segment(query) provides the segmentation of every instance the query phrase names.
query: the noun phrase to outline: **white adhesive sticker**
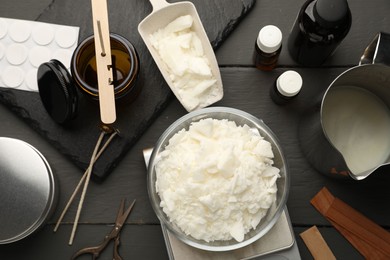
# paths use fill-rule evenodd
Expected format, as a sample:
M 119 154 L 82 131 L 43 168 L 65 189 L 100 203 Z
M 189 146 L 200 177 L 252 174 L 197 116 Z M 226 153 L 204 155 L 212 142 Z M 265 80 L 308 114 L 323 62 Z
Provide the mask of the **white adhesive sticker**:
M 27 22 L 18 20 L 11 24 L 9 32 L 10 36 L 15 42 L 20 42 L 18 43 L 24 42 L 29 39 L 29 38 L 31 34 L 31 25 Z
M 24 63 L 27 58 L 28 54 L 28 52 L 27 48 L 23 45 L 18 43 L 14 43 L 9 46 L 6 51 L 6 56 L 9 63 L 13 65 L 19 65 L 23 63 Z
M 24 71 L 20 68 L 15 66 L 9 66 L 3 70 L 2 77 L 3 81 L 6 86 L 6 87 L 13 88 L 17 88 L 23 83 L 25 75 Z
M 59 60 L 60 62 L 64 64 L 67 69 L 71 68 L 70 67 L 71 60 L 72 56 L 73 53 L 70 50 L 66 49 L 60 49 L 56 51 L 53 54 L 52 58 L 55 59 Z
M 43 63 L 53 59 L 57 59 L 65 65 L 69 70 L 72 54 L 77 46 L 78 40 L 79 28 L 77 27 L 47 23 L 6 18 L 0 17 L 0 87 L 15 88 L 27 91 L 38 91 L 37 78 L 37 68 Z
M 53 41 L 54 37 L 54 32 L 53 27 L 47 24 L 40 24 L 34 27 L 32 34 L 33 39 L 37 44 L 42 45 L 47 45 Z
M 8 28 L 8 26 L 7 22 L 3 19 L 0 18 L 0 39 L 4 37 L 5 36 L 6 36 Z
M 56 33 L 55 38 L 58 45 L 63 48 L 68 48 L 75 44 L 76 39 L 75 35 L 77 35 L 76 29 L 67 27 L 61 27 Z
M 34 67 L 38 68 L 42 63 L 50 61 L 51 57 L 51 54 L 50 49 L 47 48 L 42 46 L 36 46 L 32 48 L 29 53 L 29 59 L 31 63 Z
M 37 69 L 32 69 L 27 73 L 25 81 L 28 89 L 32 91 L 38 91 L 37 74 Z

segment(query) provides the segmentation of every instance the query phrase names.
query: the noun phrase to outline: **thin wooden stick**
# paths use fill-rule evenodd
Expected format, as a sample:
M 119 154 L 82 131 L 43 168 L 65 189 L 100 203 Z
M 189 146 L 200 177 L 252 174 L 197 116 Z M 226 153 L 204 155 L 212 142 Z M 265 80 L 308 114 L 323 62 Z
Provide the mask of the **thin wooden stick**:
M 96 158 L 97 152 L 105 133 L 103 131 L 100 135 L 94 150 L 91 159 L 90 164 L 87 170 L 87 174 L 83 189 L 79 203 L 72 231 L 69 242 L 69 245 L 72 245 L 74 238 L 75 233 L 77 228 L 78 222 L 83 204 L 88 186 L 90 179 L 91 174 L 93 165 Z
M 111 50 L 110 40 L 109 23 L 108 15 L 107 0 L 91 0 L 94 37 L 95 49 L 96 65 L 98 85 L 99 100 L 100 114 L 102 122 L 109 125 L 114 123 L 116 119 L 115 92 L 112 83 L 113 76 Z
M 72 194 L 66 205 L 59 218 L 54 229 L 54 232 L 56 232 L 66 213 L 73 201 L 76 195 L 79 191 L 81 187 L 81 186 L 84 181 L 86 177 L 88 172 L 89 166 L 84 173 L 78 184 Z M 117 133 L 118 132 L 113 132 L 109 138 L 105 143 L 101 149 L 99 151 L 95 159 L 94 163 L 96 162 L 101 155 L 105 150 Z

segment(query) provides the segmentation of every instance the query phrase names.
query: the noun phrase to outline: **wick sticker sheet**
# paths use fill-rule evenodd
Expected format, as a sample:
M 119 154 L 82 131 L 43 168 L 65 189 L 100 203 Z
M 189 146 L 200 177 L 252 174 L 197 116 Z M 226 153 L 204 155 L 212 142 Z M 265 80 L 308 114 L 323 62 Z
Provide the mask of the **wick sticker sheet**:
M 59 25 L 47 23 L 5 18 L 0 18 L 0 87 L 10 88 L 38 92 L 37 75 L 38 67 L 43 63 L 53 59 L 57 59 L 65 65 L 69 70 L 72 55 L 78 43 L 79 27 Z

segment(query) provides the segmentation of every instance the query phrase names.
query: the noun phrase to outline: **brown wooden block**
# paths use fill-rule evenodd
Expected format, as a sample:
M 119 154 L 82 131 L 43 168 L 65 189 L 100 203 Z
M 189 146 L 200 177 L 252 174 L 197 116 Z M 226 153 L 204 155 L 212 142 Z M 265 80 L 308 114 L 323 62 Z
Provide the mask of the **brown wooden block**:
M 301 235 L 300 236 L 303 240 L 308 248 L 314 259 L 319 260 L 324 259 L 329 260 L 336 259 L 331 250 L 328 246 L 326 242 L 323 238 L 321 234 L 316 226 L 314 226 L 299 234 Z

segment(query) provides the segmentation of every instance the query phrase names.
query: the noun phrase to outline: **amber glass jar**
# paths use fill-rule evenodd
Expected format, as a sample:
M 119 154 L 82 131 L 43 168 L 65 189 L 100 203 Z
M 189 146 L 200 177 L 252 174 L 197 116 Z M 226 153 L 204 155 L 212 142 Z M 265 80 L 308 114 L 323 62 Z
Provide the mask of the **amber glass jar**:
M 125 38 L 117 34 L 111 33 L 110 38 L 112 62 L 113 77 L 115 97 L 118 100 L 123 100 L 126 96 L 125 100 L 130 102 L 134 100 L 142 87 L 136 84 L 140 68 L 138 55 L 133 45 Z M 71 62 L 71 71 L 76 84 L 82 92 L 96 100 L 99 99 L 96 60 L 95 54 L 94 37 L 92 35 L 80 43 L 73 54 Z

